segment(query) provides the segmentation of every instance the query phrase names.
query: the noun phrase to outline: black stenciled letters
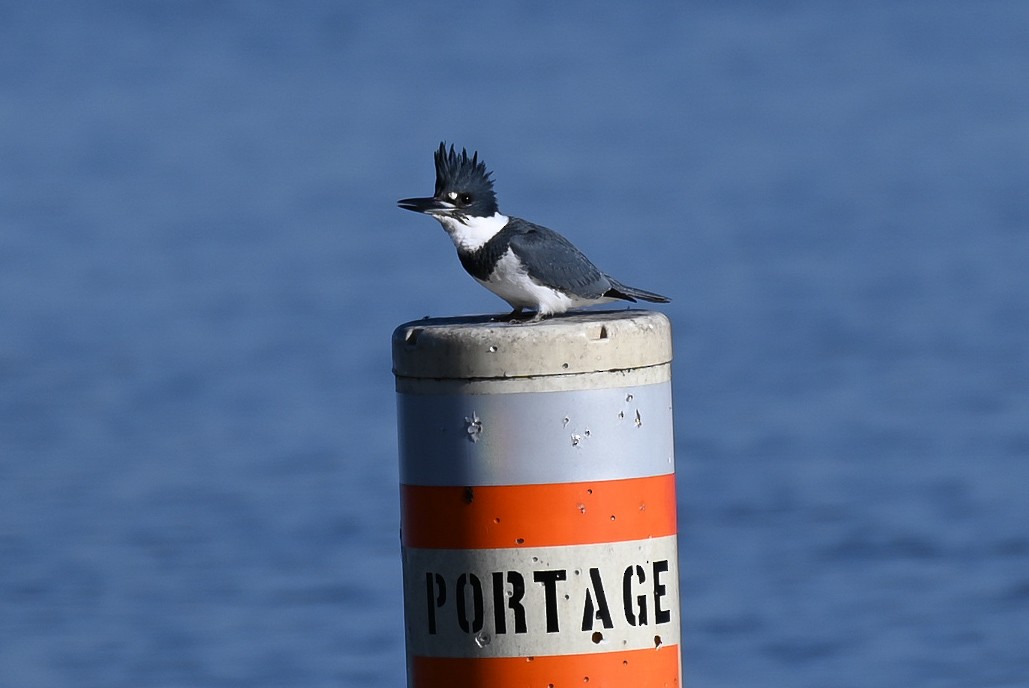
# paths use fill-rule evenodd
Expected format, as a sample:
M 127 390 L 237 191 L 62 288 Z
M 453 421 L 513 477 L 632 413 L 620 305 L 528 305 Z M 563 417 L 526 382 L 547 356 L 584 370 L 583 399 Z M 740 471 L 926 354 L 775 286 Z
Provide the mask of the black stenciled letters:
M 671 614 L 670 610 L 662 609 L 662 599 L 666 594 L 666 586 L 661 581 L 660 574 L 669 571 L 669 563 L 666 559 L 653 562 L 654 589 L 655 623 L 660 624 L 668 623 L 671 619 Z
M 555 570 L 537 571 L 533 572 L 533 581 L 544 585 L 547 628 L 547 633 L 559 633 L 559 619 L 558 615 L 556 583 L 565 580 L 567 576 L 566 570 L 561 569 Z
M 514 613 L 514 630 L 515 634 L 527 632 L 526 617 L 525 610 L 522 602 L 525 592 L 525 585 L 523 576 L 518 571 L 506 571 L 507 582 L 511 587 L 511 596 L 507 597 L 504 581 L 504 572 L 492 572 L 495 629 L 497 634 L 507 634 L 507 609 L 510 608 Z
M 633 589 L 633 577 L 641 584 L 646 582 L 644 569 L 638 565 L 633 565 L 626 568 L 623 575 L 623 601 L 625 617 L 628 623 L 633 626 L 643 626 L 647 624 L 647 597 L 644 593 L 635 597 L 635 607 L 638 607 L 638 617 L 634 610 Z
M 436 614 L 436 609 L 442 608 L 446 601 L 446 587 L 444 577 L 438 573 L 426 572 L 426 592 L 428 619 L 428 629 L 429 633 L 434 635 L 437 631 Z
M 483 608 L 483 593 L 480 579 L 474 574 L 462 574 L 458 577 L 455 594 L 456 600 L 457 618 L 460 627 L 465 633 L 482 631 L 484 621 Z M 473 609 L 473 616 L 470 622 L 467 615 L 466 587 L 471 587 Z
M 491 631 L 499 635 L 540 632 L 543 619 L 548 634 L 561 632 L 560 605 L 572 595 L 575 599 L 570 604 L 582 603 L 581 632 L 593 632 L 595 628 L 614 629 L 615 622 L 604 585 L 604 579 L 617 580 L 617 572 L 621 572 L 622 594 L 622 613 L 615 612 L 618 624 L 638 628 L 653 624 L 666 624 L 672 621 L 669 586 L 670 560 L 637 563 L 613 570 L 596 567 L 575 570 L 575 583 L 566 589 L 558 585 L 568 580 L 570 569 L 531 570 L 531 579 L 540 588 L 526 587 L 530 571 L 507 570 L 454 572 L 448 575 L 431 571 L 425 571 L 425 607 L 428 636 L 460 631 L 466 634 L 483 632 L 489 616 Z M 456 626 L 447 626 L 444 620 L 456 620 Z
M 589 569 L 592 586 L 592 593 L 590 587 L 586 588 L 582 625 L 582 631 L 592 630 L 594 621 L 599 619 L 606 629 L 612 629 L 613 625 L 599 569 L 595 567 Z

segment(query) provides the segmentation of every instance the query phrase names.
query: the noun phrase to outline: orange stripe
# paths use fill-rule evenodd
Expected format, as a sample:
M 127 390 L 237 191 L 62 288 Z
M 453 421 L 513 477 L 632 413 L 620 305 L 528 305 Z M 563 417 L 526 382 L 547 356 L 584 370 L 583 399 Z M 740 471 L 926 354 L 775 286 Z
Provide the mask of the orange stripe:
M 676 534 L 675 476 L 666 475 L 621 480 L 535 485 L 458 487 L 401 485 L 403 545 L 417 548 L 486 549 L 591 544 L 668 536 Z
M 452 688 L 456 686 L 488 686 L 492 688 L 522 688 L 527 686 L 561 688 L 588 686 L 592 688 L 667 688 L 679 686 L 680 666 L 678 645 L 665 645 L 657 649 L 559 656 L 475 658 L 448 658 L 412 657 L 410 664 L 410 685 L 414 688 Z

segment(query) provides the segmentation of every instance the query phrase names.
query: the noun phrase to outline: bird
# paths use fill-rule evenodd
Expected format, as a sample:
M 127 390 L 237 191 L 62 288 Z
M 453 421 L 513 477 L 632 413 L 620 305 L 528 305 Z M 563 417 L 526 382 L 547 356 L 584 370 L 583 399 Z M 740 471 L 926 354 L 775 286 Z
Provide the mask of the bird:
M 444 141 L 434 153 L 436 178 L 433 197 L 400 199 L 397 203 L 400 208 L 428 215 L 439 221 L 455 246 L 461 265 L 480 284 L 507 302 L 514 309 L 501 319 L 512 321 L 522 319 L 524 310 L 535 311 L 530 321 L 537 322 L 576 308 L 617 301 L 667 303 L 668 297 L 621 283 L 599 269 L 567 239 L 556 231 L 523 219 L 503 214 L 499 209 L 492 176 L 476 150 L 470 157 L 464 147 L 459 155 L 452 144 L 448 150 Z

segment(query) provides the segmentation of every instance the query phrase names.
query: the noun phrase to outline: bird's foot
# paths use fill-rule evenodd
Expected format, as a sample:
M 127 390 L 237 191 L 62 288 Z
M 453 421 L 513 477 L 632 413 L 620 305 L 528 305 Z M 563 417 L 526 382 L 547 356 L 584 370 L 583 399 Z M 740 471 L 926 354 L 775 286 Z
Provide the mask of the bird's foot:
M 498 315 L 491 318 L 493 321 L 502 322 L 514 322 L 522 320 L 524 316 L 522 314 L 524 309 L 520 308 L 516 308 L 509 313 L 502 315 Z
M 546 314 L 538 312 L 532 314 L 524 313 L 522 308 L 517 308 L 507 314 L 494 317 L 494 321 L 504 322 L 512 324 L 530 324 L 537 323 L 545 319 L 551 318 L 553 314 L 547 313 Z

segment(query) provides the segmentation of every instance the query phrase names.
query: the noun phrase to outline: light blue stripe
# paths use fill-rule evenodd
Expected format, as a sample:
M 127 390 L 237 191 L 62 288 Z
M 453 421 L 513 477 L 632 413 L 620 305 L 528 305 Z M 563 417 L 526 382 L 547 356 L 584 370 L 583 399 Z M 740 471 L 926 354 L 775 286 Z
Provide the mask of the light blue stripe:
M 398 404 L 401 482 L 408 485 L 442 486 L 450 485 L 471 486 L 535 484 L 621 479 L 674 473 L 671 389 L 670 381 L 656 384 L 603 389 L 505 394 L 398 394 Z

